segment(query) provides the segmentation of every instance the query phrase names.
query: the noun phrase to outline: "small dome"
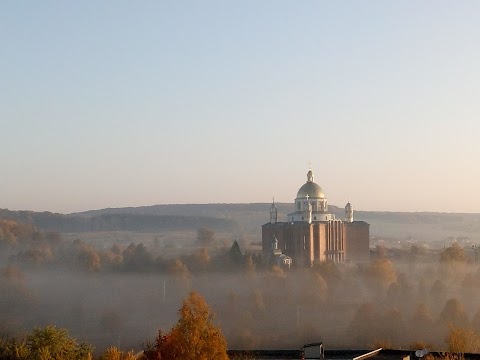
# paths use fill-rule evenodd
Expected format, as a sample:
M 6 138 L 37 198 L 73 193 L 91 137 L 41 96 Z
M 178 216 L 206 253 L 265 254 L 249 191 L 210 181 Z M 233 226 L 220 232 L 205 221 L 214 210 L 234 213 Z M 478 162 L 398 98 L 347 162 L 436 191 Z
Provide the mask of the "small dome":
M 298 190 L 297 197 L 298 198 L 306 198 L 308 194 L 309 199 L 310 198 L 325 198 L 325 195 L 321 187 L 317 184 L 313 182 L 307 182 Z

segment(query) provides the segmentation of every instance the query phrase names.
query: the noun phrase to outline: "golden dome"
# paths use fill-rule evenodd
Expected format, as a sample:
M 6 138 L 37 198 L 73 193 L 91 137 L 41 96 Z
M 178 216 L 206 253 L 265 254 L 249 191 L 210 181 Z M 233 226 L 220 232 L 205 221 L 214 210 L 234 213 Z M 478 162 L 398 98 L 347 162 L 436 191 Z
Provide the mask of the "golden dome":
M 312 181 L 308 181 L 298 190 L 297 194 L 297 198 L 306 198 L 308 194 L 309 199 L 310 198 L 325 198 L 325 195 L 321 187 L 317 184 Z
M 314 182 L 314 177 L 313 173 L 311 169 L 310 168 L 307 174 L 307 182 L 298 190 L 297 195 L 297 199 L 300 198 L 306 198 L 307 196 L 310 198 L 325 198 L 325 195 L 321 187 Z

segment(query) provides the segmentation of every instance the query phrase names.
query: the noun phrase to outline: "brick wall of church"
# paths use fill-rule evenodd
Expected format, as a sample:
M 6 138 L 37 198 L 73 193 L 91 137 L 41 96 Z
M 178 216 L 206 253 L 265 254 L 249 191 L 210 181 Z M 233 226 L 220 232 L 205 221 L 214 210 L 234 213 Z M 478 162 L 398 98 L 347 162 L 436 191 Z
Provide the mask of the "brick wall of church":
M 283 250 L 285 249 L 285 227 L 286 223 L 279 222 L 274 224 L 268 223 L 262 226 L 262 249 L 263 253 L 270 253 L 272 248 L 272 243 L 274 236 L 278 241 L 278 249 Z
M 369 240 L 369 224 L 365 222 L 361 221 L 355 221 L 351 223 L 344 223 L 344 229 L 346 240 L 346 259 L 355 262 L 364 261 L 368 261 L 370 257 Z
M 269 223 L 262 226 L 262 248 L 265 255 L 271 254 L 272 244 L 274 236 L 278 241 L 278 249 L 293 259 L 293 266 L 308 266 L 313 262 L 324 261 L 333 256 L 335 252 L 345 250 L 345 257 L 337 255 L 336 261 L 344 259 L 348 261 L 358 262 L 368 261 L 370 256 L 369 241 L 369 224 L 362 221 L 356 221 L 352 223 L 338 222 L 340 223 L 330 224 L 326 222 L 320 222 L 309 224 L 305 222 L 281 222 L 273 224 Z M 326 252 L 329 238 L 332 247 L 329 252 Z M 335 232 L 330 228 L 335 225 Z M 341 229 L 336 230 L 339 225 Z M 335 243 L 333 239 L 337 239 Z

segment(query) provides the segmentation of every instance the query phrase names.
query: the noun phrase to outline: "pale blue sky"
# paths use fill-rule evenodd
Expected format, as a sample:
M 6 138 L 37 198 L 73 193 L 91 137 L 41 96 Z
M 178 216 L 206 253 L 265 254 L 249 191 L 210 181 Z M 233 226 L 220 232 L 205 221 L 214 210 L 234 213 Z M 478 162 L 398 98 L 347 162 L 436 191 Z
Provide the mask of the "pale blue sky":
M 124 1 L 33 2 L 7 1 L 0 3 L 0 208 L 71 212 L 97 208 L 175 203 L 269 202 L 273 195 L 280 202 L 291 202 L 304 181 L 309 161 L 331 204 L 344 205 L 349 197 L 358 210 L 479 212 L 480 95 L 480 1 L 266 1 Z

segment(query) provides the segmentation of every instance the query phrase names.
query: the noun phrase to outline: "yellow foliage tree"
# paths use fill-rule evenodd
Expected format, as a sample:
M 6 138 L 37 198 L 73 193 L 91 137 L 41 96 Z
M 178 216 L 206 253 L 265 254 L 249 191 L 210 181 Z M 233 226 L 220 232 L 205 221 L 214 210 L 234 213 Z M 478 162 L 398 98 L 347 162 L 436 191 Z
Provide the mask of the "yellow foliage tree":
M 92 358 L 91 354 L 92 350 L 91 346 L 87 344 L 78 344 L 75 339 L 70 337 L 67 330 L 50 325 L 42 329 L 34 329 L 32 333 L 27 336 L 25 345 L 28 352 L 28 359 L 43 360 L 91 360 Z
M 440 255 L 440 261 L 445 263 L 460 262 L 465 262 L 466 260 L 466 256 L 464 251 L 462 247 L 457 243 L 453 243 L 452 246 L 446 248 Z
M 480 352 L 480 334 L 474 330 L 469 328 L 458 328 L 452 325 L 450 325 L 449 333 L 446 339 L 446 344 L 447 342 L 449 352 L 458 353 L 476 353 Z
M 450 324 L 454 326 L 459 328 L 463 328 L 467 326 L 469 321 L 468 322 L 468 317 L 465 311 L 461 302 L 457 298 L 452 298 L 447 301 L 442 311 L 439 315 L 439 324 L 444 326 Z
M 388 286 L 397 280 L 396 270 L 393 264 L 390 260 L 386 259 L 379 259 L 372 261 L 365 271 L 365 275 Z
M 99 360 L 135 360 L 136 358 L 135 353 L 134 355 L 133 351 L 124 352 L 115 347 L 110 347 L 105 350 L 105 352 L 100 356 Z
M 226 341 L 219 328 L 213 324 L 213 315 L 207 304 L 201 295 L 192 291 L 184 301 L 182 306 L 179 311 L 180 319 L 167 335 L 163 335 L 160 331 L 156 343 L 156 350 L 145 355 L 150 359 L 189 360 L 228 360 L 226 349 Z

